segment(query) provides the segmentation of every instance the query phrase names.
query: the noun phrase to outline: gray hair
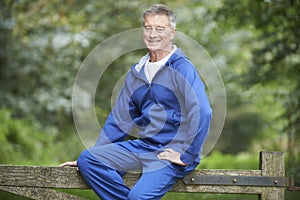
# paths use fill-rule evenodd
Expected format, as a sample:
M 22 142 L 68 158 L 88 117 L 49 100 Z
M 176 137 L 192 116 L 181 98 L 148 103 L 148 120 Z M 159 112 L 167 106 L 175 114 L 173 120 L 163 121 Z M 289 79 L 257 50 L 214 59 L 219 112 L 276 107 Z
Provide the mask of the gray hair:
M 166 15 L 168 17 L 170 26 L 173 28 L 176 28 L 176 16 L 174 12 L 166 6 L 162 4 L 155 4 L 153 5 L 143 13 L 143 23 L 144 25 L 144 20 L 146 16 L 151 15 Z

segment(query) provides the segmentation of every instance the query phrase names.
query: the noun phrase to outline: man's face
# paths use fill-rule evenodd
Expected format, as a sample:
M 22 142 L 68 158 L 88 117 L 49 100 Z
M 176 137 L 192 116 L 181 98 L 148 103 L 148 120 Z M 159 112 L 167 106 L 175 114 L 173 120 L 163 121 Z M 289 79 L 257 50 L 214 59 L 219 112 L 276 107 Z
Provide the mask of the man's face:
M 144 19 L 144 42 L 147 47 L 150 51 L 164 50 L 169 51 L 172 46 L 172 40 L 174 37 L 176 29 L 170 27 L 169 18 L 165 15 L 147 15 Z

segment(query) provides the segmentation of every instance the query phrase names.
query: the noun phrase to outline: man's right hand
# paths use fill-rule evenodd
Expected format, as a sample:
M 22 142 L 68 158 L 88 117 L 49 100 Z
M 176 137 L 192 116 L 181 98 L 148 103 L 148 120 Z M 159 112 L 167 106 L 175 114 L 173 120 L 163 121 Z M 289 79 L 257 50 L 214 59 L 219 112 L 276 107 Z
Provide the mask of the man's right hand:
M 65 166 L 73 167 L 77 167 L 77 160 L 73 161 L 70 161 L 60 164 L 59 167 L 67 167 Z

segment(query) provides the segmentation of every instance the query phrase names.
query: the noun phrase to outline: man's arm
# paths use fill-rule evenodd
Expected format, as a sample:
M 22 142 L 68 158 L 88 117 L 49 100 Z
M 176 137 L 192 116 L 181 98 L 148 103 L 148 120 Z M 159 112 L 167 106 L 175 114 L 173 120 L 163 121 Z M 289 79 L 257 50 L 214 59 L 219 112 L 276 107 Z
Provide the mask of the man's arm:
M 187 117 L 189 125 L 185 133 L 185 142 L 183 152 L 180 158 L 184 163 L 189 164 L 193 163 L 201 154 L 202 148 L 208 134 L 211 120 L 212 112 L 208 98 L 206 94 L 205 87 L 196 69 L 194 68 L 186 67 L 186 69 L 183 73 L 186 79 L 186 83 L 182 88 L 182 92 L 185 100 L 185 105 L 187 112 Z

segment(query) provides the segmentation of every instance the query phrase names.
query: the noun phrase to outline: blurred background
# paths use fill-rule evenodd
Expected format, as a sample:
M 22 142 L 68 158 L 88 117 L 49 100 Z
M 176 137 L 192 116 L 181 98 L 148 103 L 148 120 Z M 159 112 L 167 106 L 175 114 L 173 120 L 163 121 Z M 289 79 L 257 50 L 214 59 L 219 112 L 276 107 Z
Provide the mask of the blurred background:
M 227 113 L 224 128 L 217 144 L 197 168 L 206 169 L 258 169 L 258 159 L 259 151 L 285 151 L 287 176 L 293 174 L 296 178 L 296 184 L 300 185 L 300 41 L 300 0 L 294 0 L 200 0 L 175 0 L 173 1 L 158 1 L 173 9 L 177 15 L 177 30 L 192 38 L 205 48 L 220 70 L 225 85 L 227 98 Z M 136 0 L 132 1 L 92 0 L 87 1 L 71 0 L 1 0 L 0 5 L 0 153 L 0 164 L 56 166 L 64 161 L 75 160 L 84 148 L 75 129 L 72 113 L 72 91 L 76 75 L 81 64 L 91 50 L 106 39 L 118 33 L 142 26 L 142 12 L 156 1 Z M 146 49 L 130 53 L 115 60 L 107 70 L 99 83 L 95 101 L 97 116 L 102 124 L 111 109 L 110 103 L 113 87 L 120 78 L 146 51 Z M 173 199 L 257 199 L 257 196 L 246 195 L 187 194 L 168 193 L 163 200 Z M 97 199 L 92 191 L 69 191 L 91 199 Z M 4 192 L 0 192 L 0 199 L 24 199 Z M 286 192 L 286 199 L 298 199 L 300 194 L 295 192 Z

